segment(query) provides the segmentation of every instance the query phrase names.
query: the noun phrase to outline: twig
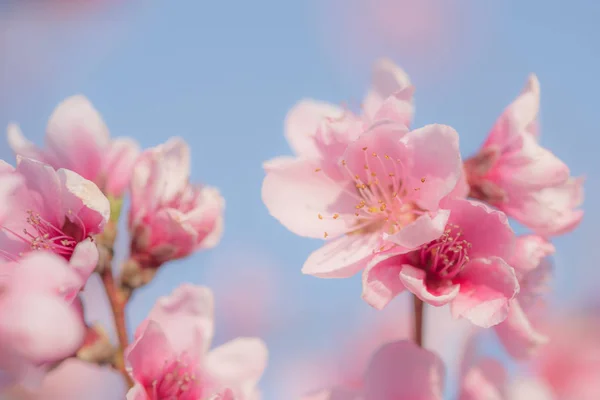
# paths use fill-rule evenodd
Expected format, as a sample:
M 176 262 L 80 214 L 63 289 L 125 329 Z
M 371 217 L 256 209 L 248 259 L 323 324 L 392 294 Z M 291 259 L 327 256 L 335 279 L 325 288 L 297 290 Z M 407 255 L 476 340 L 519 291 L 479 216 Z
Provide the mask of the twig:
M 418 296 L 413 295 L 414 313 L 414 341 L 419 347 L 423 347 L 423 338 L 424 324 L 423 320 L 424 308 L 424 304 L 422 300 L 417 297 Z

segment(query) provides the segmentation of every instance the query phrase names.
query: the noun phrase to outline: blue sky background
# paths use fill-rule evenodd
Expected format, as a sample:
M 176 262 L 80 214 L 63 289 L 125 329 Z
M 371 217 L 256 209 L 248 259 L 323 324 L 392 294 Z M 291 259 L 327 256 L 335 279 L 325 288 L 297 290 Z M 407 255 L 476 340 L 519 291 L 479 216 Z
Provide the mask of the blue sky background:
M 337 103 L 358 101 L 368 88 L 371 61 L 377 56 L 390 56 L 408 72 L 416 86 L 417 112 L 414 127 L 434 122 L 452 125 L 460 133 L 463 156 L 475 151 L 504 107 L 518 94 L 530 71 L 538 74 L 542 89 L 542 142 L 570 165 L 574 175 L 587 175 L 585 220 L 576 232 L 554 240 L 557 247 L 556 303 L 562 305 L 576 302 L 592 291 L 598 268 L 596 256 L 599 194 L 598 119 L 600 84 L 599 3 L 591 0 L 574 2 L 552 1 L 457 2 L 452 15 L 458 19 L 451 36 L 442 29 L 431 50 L 400 52 L 393 42 L 372 42 L 365 46 L 340 45 L 344 32 L 334 10 L 340 3 L 333 0 L 281 1 L 273 0 L 205 2 L 183 1 L 121 2 L 76 20 L 74 15 L 43 24 L 9 6 L 0 6 L 0 127 L 17 120 L 26 135 L 41 144 L 48 116 L 59 101 L 77 92 L 87 95 L 104 116 L 113 136 L 132 136 L 145 147 L 156 145 L 175 135 L 185 137 L 193 151 L 193 180 L 219 186 L 227 202 L 225 236 L 218 248 L 166 266 L 150 286 L 139 291 L 129 309 L 131 330 L 144 318 L 157 296 L 167 294 L 184 281 L 214 286 L 219 313 L 219 288 L 223 281 L 251 275 L 257 264 L 275 277 L 275 290 L 269 309 L 271 323 L 279 323 L 265 334 L 271 353 L 270 367 L 262 382 L 267 399 L 280 399 L 278 371 L 307 352 L 325 348 L 351 333 L 364 315 L 374 314 L 360 299 L 360 279 L 329 281 L 301 275 L 300 268 L 308 254 L 321 243 L 295 236 L 270 217 L 261 200 L 262 162 L 274 156 L 291 153 L 283 136 L 283 120 L 288 109 L 301 98 L 311 97 Z M 226 323 L 217 326 L 217 343 L 245 333 Z M 4 140 L 0 146 L 0 158 L 14 160 Z

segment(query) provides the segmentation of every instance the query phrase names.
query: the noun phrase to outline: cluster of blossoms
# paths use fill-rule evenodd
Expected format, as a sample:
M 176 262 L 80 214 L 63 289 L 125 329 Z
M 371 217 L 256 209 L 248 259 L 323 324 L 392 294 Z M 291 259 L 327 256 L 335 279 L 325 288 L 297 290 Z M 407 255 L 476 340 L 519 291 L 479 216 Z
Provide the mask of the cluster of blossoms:
M 510 355 L 518 359 L 532 356 L 548 339 L 536 326 L 533 316 L 551 273 L 548 257 L 555 251 L 550 238 L 573 230 L 583 218 L 580 208 L 583 198 L 582 179 L 572 177 L 568 167 L 552 153 L 539 144 L 538 119 L 540 92 L 538 79 L 532 74 L 519 95 L 501 114 L 478 153 L 464 161 L 459 151 L 459 135 L 450 126 L 436 124 L 411 129 L 414 89 L 407 75 L 390 61 L 383 59 L 375 63 L 372 86 L 362 104 L 360 114 L 312 99 L 301 101 L 289 112 L 286 123 L 286 136 L 296 156 L 272 159 L 264 164 L 266 174 L 262 189 L 263 200 L 272 215 L 291 231 L 301 236 L 326 239 L 325 244 L 309 256 L 302 269 L 303 273 L 322 278 L 347 278 L 362 272 L 362 298 L 375 309 L 382 309 L 404 290 L 413 293 L 415 305 L 415 344 L 405 340 L 385 345 L 375 353 L 359 390 L 342 387 L 318 393 L 313 399 L 441 399 L 444 366 L 436 355 L 418 346 L 422 344 L 422 318 L 424 303 L 436 307 L 448 305 L 453 317 L 466 319 L 479 328 L 493 328 Z M 461 399 L 504 399 L 505 390 L 486 388 L 485 381 L 502 366 L 466 362 Z M 517 238 L 509 224 L 510 217 L 531 232 Z
M 362 272 L 362 298 L 372 307 L 381 310 L 402 292 L 411 292 L 414 300 L 414 337 L 386 338 L 370 356 L 360 353 L 359 371 L 305 397 L 312 400 L 442 400 L 446 367 L 438 355 L 424 347 L 424 306 L 448 307 L 453 318 L 468 320 L 473 327 L 462 358 L 458 398 L 462 400 L 600 399 L 596 374 L 600 366 L 597 352 L 571 352 L 565 344 L 574 333 L 554 334 L 559 345 L 536 360 L 536 379 L 511 381 L 499 362 L 479 356 L 475 350 L 479 328 L 491 328 L 513 359 L 531 358 L 550 340 L 548 327 L 536 317 L 551 273 L 552 237 L 572 231 L 582 219 L 582 179 L 572 177 L 567 165 L 538 143 L 539 82 L 531 75 L 523 91 L 501 114 L 478 153 L 464 160 L 460 153 L 458 132 L 440 123 L 411 129 L 414 89 L 407 75 L 389 60 L 379 60 L 375 65 L 372 84 L 358 113 L 319 101 L 303 100 L 288 113 L 285 133 L 296 155 L 267 161 L 261 197 L 272 215 L 291 231 L 302 236 L 326 239 L 326 244 L 308 257 L 301 271 L 322 278 L 347 278 Z M 258 383 L 267 363 L 267 349 L 261 339 L 242 337 L 210 350 L 214 329 L 214 301 L 210 288 L 185 284 L 159 300 L 129 340 L 124 309 L 137 289 L 150 283 L 163 264 L 218 245 L 222 234 L 224 202 L 217 189 L 190 184 L 190 151 L 183 139 L 173 138 L 159 146 L 141 151 L 134 141 L 124 138 L 112 139 L 102 118 L 86 98 L 74 96 L 60 104 L 49 119 L 45 148 L 39 148 L 25 138 L 16 124 L 8 126 L 8 141 L 16 156 L 15 167 L 0 160 L 0 390 L 39 386 L 44 377 L 71 359 L 112 367 L 128 386 L 127 400 L 259 400 Z M 92 277 L 100 278 L 109 300 L 119 342 L 114 345 L 102 327 L 89 321 L 81 293 Z M 126 195 L 131 199 L 127 216 L 129 251 L 121 267 L 113 265 L 117 228 Z M 573 323 L 572 330 L 599 332 L 597 322 Z M 517 237 L 509 224 L 510 217 L 530 232 Z M 598 348 L 596 335 L 579 335 L 589 347 Z
M 255 338 L 240 338 L 209 351 L 213 330 L 213 297 L 209 288 L 184 284 L 167 297 L 159 299 L 149 316 L 137 329 L 131 344 L 125 327 L 125 305 L 136 289 L 150 282 L 157 269 L 166 262 L 188 256 L 198 250 L 215 246 L 221 238 L 224 201 L 215 188 L 189 184 L 190 162 L 188 145 L 178 138 L 142 152 L 131 139 L 112 139 L 101 117 L 86 98 L 75 96 L 67 99 L 56 108 L 48 123 L 45 148 L 39 148 L 27 140 L 15 124 L 8 127 L 8 141 L 16 156 L 16 168 L 0 160 L 0 391 L 17 386 L 31 388 L 39 386 L 44 376 L 69 359 L 77 358 L 95 364 L 107 364 L 122 373 L 130 388 L 127 400 L 164 400 L 168 399 L 211 400 L 256 399 L 257 383 L 266 365 L 268 353 L 262 341 Z M 118 345 L 113 345 L 102 328 L 88 323 L 80 294 L 92 275 L 99 275 L 109 298 L 119 339 Z M 117 225 L 126 192 L 131 196 L 128 223 L 131 250 L 116 280 L 112 264 Z

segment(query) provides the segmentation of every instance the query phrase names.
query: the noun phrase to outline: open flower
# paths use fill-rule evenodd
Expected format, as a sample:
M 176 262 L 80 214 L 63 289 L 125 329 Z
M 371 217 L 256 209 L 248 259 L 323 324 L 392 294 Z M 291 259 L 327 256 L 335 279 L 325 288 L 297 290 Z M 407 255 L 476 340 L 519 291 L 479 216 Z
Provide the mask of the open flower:
M 320 277 L 348 277 L 362 269 L 374 252 L 384 252 L 396 246 L 410 250 L 439 237 L 443 232 L 449 212 L 439 209 L 440 201 L 453 190 L 460 176 L 461 166 L 457 134 L 450 126 L 432 125 L 409 132 L 405 126 L 390 121 L 379 121 L 345 147 L 340 158 L 338 150 L 321 159 L 291 158 L 279 158 L 265 163 L 266 176 L 262 188 L 262 197 L 271 214 L 294 233 L 309 237 L 332 238 L 323 247 L 312 254 L 303 266 L 303 272 Z
M 571 230 L 578 225 L 583 215 L 583 211 L 577 209 L 583 201 L 583 179 L 570 177 L 569 168 L 550 151 L 539 145 L 538 140 L 539 83 L 535 75 L 531 75 L 521 94 L 506 109 L 495 124 L 479 153 L 465 162 L 466 173 L 471 190 L 470 195 L 494 206 L 541 235 L 545 236 L 562 234 Z
M 261 340 L 252 338 L 240 338 L 208 351 L 213 334 L 213 299 L 211 291 L 207 288 L 189 285 L 183 285 L 170 296 L 159 300 L 151 312 L 148 319 L 137 329 L 135 341 L 126 351 L 126 359 L 135 385 L 128 394 L 127 400 L 163 400 L 175 398 L 182 400 L 207 399 L 216 394 L 222 395 L 224 399 L 230 399 L 233 394 L 237 400 L 254 400 L 258 394 L 256 385 L 266 365 L 267 359 L 267 349 Z M 227 393 L 226 389 L 230 389 L 232 393 Z
M 70 303 L 84 283 L 62 258 L 50 253 L 36 252 L 27 254 L 16 262 L 0 263 L 0 369 L 3 375 L 0 381 L 0 386 L 27 379 L 35 368 L 44 364 L 61 360 L 74 354 L 84 337 L 84 327 L 80 317 Z
M 131 205 L 129 219 L 129 229 L 132 235 L 131 256 L 142 268 L 155 268 L 167 261 L 184 257 L 199 249 L 215 247 L 222 236 L 224 200 L 215 188 L 204 186 L 194 186 L 189 183 L 190 167 L 190 157 L 188 145 L 181 139 L 174 138 L 163 144 L 143 152 L 135 165 L 131 185 Z
M 64 169 L 55 170 L 49 165 L 30 159 L 18 157 L 16 169 L 0 160 L 0 169 L 21 179 L 23 183 L 15 190 L 10 214 L 0 224 L 0 255 L 10 261 L 16 261 L 23 254 L 30 251 L 48 251 L 64 257 L 85 281 L 96 265 L 98 258 L 98 250 L 90 237 L 101 232 L 107 221 L 110 211 L 109 202 L 94 183 L 83 178 L 72 171 Z
M 501 212 L 492 210 L 484 204 L 462 199 L 451 199 L 445 201 L 444 207 L 450 209 L 450 216 L 445 226 L 443 235 L 421 246 L 415 250 L 407 252 L 400 248 L 374 257 L 363 274 L 363 298 L 374 307 L 381 309 L 398 294 L 407 289 L 423 301 L 434 306 L 440 306 L 450 303 L 453 316 L 466 318 L 478 326 L 489 327 L 497 324 L 504 320 L 508 313 L 509 303 L 519 291 L 519 285 L 514 270 L 505 260 L 511 256 L 514 244 L 514 234 L 508 224 L 506 216 Z
M 8 128 L 8 143 L 16 154 L 46 163 L 56 168 L 66 168 L 97 184 L 104 193 L 113 197 L 121 197 L 128 185 L 134 163 L 139 153 L 139 147 L 133 140 L 125 138 L 111 139 L 107 128 L 99 113 L 85 97 L 79 95 L 68 98 L 58 105 L 51 116 L 48 123 L 45 149 L 40 149 L 24 137 L 17 125 L 11 124 Z
M 335 105 L 320 101 L 308 99 L 301 100 L 291 109 L 286 117 L 285 126 L 285 136 L 298 157 L 312 158 L 319 157 L 321 150 L 315 140 L 317 135 L 318 128 L 324 120 L 334 122 L 344 119 L 367 126 L 373 121 L 384 116 L 388 119 L 393 110 L 393 120 L 406 126 L 410 124 L 414 111 L 412 98 L 414 89 L 406 73 L 391 61 L 387 59 L 379 59 L 374 64 L 371 88 L 366 95 L 362 105 L 363 115 L 356 115 Z M 337 126 L 338 140 L 352 140 L 352 133 L 341 126 Z M 394 94 L 393 106 L 376 117 L 386 99 Z
M 510 303 L 509 313 L 505 321 L 494 327 L 501 341 L 510 355 L 516 358 L 525 358 L 530 356 L 542 345 L 548 342 L 548 338 L 536 330 L 529 315 L 539 305 L 541 296 L 547 288 L 547 283 L 551 273 L 551 266 L 547 257 L 555 252 L 554 246 L 541 237 L 532 235 L 518 237 L 516 244 L 515 251 L 509 262 L 514 269 L 520 285 L 520 292 Z
M 445 369 L 441 360 L 433 353 L 419 347 L 410 341 L 397 341 L 382 346 L 373 356 L 364 376 L 364 388 L 357 390 L 345 387 L 338 387 L 322 391 L 304 398 L 303 400 L 395 400 L 399 399 L 422 400 L 441 400 L 442 398 Z

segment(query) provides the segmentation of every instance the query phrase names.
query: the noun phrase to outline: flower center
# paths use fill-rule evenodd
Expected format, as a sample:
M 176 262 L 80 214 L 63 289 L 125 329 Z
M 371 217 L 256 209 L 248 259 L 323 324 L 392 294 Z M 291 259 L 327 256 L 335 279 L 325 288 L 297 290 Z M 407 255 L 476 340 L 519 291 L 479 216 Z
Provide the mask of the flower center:
M 400 159 L 394 159 L 385 153 L 382 158 L 377 152 L 369 152 L 367 147 L 363 147 L 364 159 L 364 164 L 351 166 L 346 160 L 341 160 L 340 167 L 344 174 L 349 176 L 354 185 L 354 189 L 346 188 L 345 192 L 357 200 L 354 206 L 355 228 L 350 234 L 370 233 L 381 230 L 392 235 L 427 211 L 419 208 L 414 201 L 415 194 L 419 191 L 421 187 L 408 188 L 401 174 L 404 169 Z M 340 218 L 340 213 L 335 213 L 330 216 L 318 215 L 319 219 Z M 426 179 L 421 177 L 421 183 L 425 183 Z M 322 169 L 318 168 L 315 172 L 319 173 Z M 325 232 L 325 238 L 329 235 Z
M 468 254 L 471 244 L 467 240 L 461 239 L 462 232 L 459 227 L 453 224 L 448 224 L 444 232 L 441 237 L 423 246 L 418 252 L 418 258 L 420 265 L 427 273 L 428 277 L 439 280 L 444 280 L 451 279 L 458 275 L 463 269 L 465 265 L 470 260 Z
M 26 220 L 28 227 L 23 229 L 22 233 L 18 233 L 6 227 L 1 228 L 29 245 L 31 250 L 44 250 L 51 251 L 64 257 L 68 260 L 71 256 L 77 243 L 87 236 L 86 228 L 81 219 L 70 211 L 68 212 L 70 216 L 74 217 L 75 223 L 71 222 L 67 217 L 65 224 L 60 228 L 47 221 L 38 213 L 28 209 Z M 15 261 L 16 257 L 7 252 L 2 250 L 0 254 L 11 261 Z
M 188 355 L 184 354 L 182 356 L 169 360 L 165 360 L 165 364 L 163 369 L 163 373 L 159 379 L 155 379 L 151 385 L 150 391 L 154 394 L 154 398 L 158 400 L 194 400 L 201 399 L 203 390 L 200 384 L 200 380 L 196 370 L 196 364 Z

